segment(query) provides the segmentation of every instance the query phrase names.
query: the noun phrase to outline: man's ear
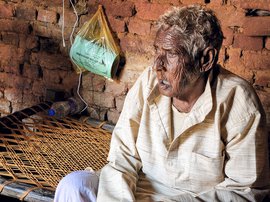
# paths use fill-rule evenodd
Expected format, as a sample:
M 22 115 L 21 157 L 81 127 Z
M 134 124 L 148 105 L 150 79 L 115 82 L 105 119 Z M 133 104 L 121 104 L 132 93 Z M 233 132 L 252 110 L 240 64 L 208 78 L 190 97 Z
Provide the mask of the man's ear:
M 217 55 L 217 50 L 215 48 L 211 47 L 206 47 L 208 48 L 205 48 L 201 57 L 200 62 L 200 72 L 205 72 L 211 69 L 213 66 L 215 62 Z

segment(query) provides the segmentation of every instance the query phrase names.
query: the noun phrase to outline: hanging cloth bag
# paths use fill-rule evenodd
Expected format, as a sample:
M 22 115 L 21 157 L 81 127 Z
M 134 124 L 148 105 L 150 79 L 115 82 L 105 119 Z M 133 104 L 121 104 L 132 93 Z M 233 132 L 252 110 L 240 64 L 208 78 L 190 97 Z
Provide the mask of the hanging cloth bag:
M 70 50 L 70 57 L 72 61 L 77 67 L 76 71 L 78 72 L 87 70 L 99 75 L 101 75 L 107 78 L 113 78 L 117 70 L 119 62 L 120 54 L 120 50 L 115 41 L 110 31 L 101 5 L 100 4 L 97 11 L 94 15 L 89 21 L 85 23 L 79 31 L 76 36 L 73 44 Z

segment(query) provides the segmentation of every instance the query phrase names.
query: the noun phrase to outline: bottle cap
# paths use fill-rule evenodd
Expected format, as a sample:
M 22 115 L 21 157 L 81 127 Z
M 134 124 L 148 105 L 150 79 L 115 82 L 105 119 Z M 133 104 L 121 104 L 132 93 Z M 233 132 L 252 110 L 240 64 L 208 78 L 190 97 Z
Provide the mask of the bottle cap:
M 49 117 L 50 116 L 54 116 L 56 112 L 55 111 L 54 109 L 49 109 L 48 112 Z

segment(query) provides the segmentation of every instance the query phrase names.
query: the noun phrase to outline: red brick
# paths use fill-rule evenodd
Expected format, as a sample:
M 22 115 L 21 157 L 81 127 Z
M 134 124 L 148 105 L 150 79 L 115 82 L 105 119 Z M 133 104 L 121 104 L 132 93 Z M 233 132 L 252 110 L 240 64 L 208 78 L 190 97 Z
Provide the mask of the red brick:
M 8 77 L 9 74 L 5 73 L 7 72 L 1 71 L 0 74 L 0 83 L 1 93 L 3 89 L 3 84 L 5 84 L 5 78 Z M 1 59 L 0 62 L 2 62 Z
M 27 63 L 24 63 L 23 74 L 23 76 L 28 78 L 36 80 L 37 79 L 40 77 L 40 67 L 37 65 L 31 65 Z
M 123 107 L 126 96 L 120 96 L 115 98 L 116 104 L 116 108 L 118 112 L 121 112 Z
M 17 48 L 16 47 L 12 45 L 0 44 L 0 60 L 9 60 L 13 58 L 12 56 L 15 54 L 15 56 L 17 52 Z
M 269 50 L 270 50 L 270 37 L 267 37 L 265 41 L 265 48 Z
M 16 88 L 23 90 L 27 90 L 31 89 L 32 83 L 34 81 L 29 80 L 28 78 L 24 78 L 20 75 L 16 76 L 18 75 L 12 75 L 12 79 L 8 78 L 9 79 L 5 82 L 7 82 L 7 86 L 9 87 Z
M 234 66 L 235 68 L 236 69 L 242 69 L 244 68 L 243 63 L 240 57 L 241 53 L 241 49 L 237 48 L 227 48 L 226 50 L 226 54 L 228 58 L 226 66 L 229 67 L 230 70 L 234 72 Z
M 53 25 L 54 24 L 49 24 L 45 25 L 41 22 L 34 22 L 33 25 L 33 31 L 34 35 L 45 37 L 49 38 L 62 39 L 62 31 L 61 27 Z M 65 28 L 64 33 L 64 35 L 65 39 L 69 39 L 69 36 L 71 32 L 72 28 Z
M 73 27 L 76 21 L 76 16 L 74 12 L 69 9 L 65 9 L 64 14 L 64 26 L 67 27 Z M 62 26 L 63 18 L 63 14 L 61 11 L 60 16 L 60 18 L 58 22 L 59 26 L 63 27 Z M 79 23 L 79 20 L 76 25 L 77 27 Z
M 120 114 L 117 110 L 113 109 L 111 111 L 110 109 L 107 113 L 108 121 L 114 124 L 116 124 L 119 118 Z
M 30 35 L 28 35 L 26 39 L 26 48 L 29 49 L 37 48 L 38 46 L 38 39 L 39 41 L 38 37 Z
M 52 1 L 45 1 L 42 3 L 47 3 L 45 4 L 49 7 L 57 7 L 57 6 L 61 7 L 63 3 L 63 0 L 54 0 Z M 69 2 L 68 4 L 66 0 L 64 3 L 65 7 L 69 7 Z
M 238 1 L 240 2 L 240 7 L 244 8 L 245 9 L 257 9 L 270 10 L 270 0 L 242 0 Z M 235 1 L 237 0 L 233 0 Z
M 181 6 L 183 5 L 182 0 L 181 1 L 179 0 L 154 0 L 148 1 L 150 0 L 137 0 L 136 2 L 148 3 L 150 2 L 156 4 L 154 3 L 165 4 L 169 4 L 173 6 Z M 193 0 L 188 0 L 191 1 Z
M 99 120 L 101 121 L 103 121 L 107 120 L 107 113 L 108 109 L 106 108 L 100 108 L 99 111 L 99 118 L 100 116 Z
M 261 70 L 257 71 L 256 70 L 255 77 L 255 82 L 254 84 L 256 85 L 270 87 L 270 70 L 266 70 L 260 71 Z
M 95 105 L 94 104 L 93 99 L 94 95 L 94 91 L 86 90 L 88 89 L 84 90 L 84 88 L 81 92 L 81 96 L 82 96 L 89 106 Z M 88 111 L 90 114 L 89 110 Z
M 65 57 L 60 54 L 51 54 L 44 52 L 39 52 L 38 55 L 38 64 L 42 67 L 46 67 L 47 69 L 54 70 L 58 70 L 56 69 L 63 70 L 71 70 L 71 63 L 69 59 Z
M 25 3 L 30 6 L 34 6 L 38 7 L 41 6 L 45 6 L 45 5 L 47 1 L 33 0 L 24 0 Z
M 28 34 L 29 32 L 29 27 L 30 27 L 29 23 L 22 20 L 16 20 L 4 19 L 0 19 L 0 30 L 3 31 L 7 31 L 19 33 L 24 33 Z
M 270 109 L 270 100 L 269 98 L 270 90 L 269 88 L 265 88 L 262 92 L 262 90 L 257 91 L 257 93 L 262 103 L 264 108 L 266 109 Z
M 11 55 L 14 56 L 16 54 L 16 57 L 12 59 L 14 60 L 14 59 L 20 63 L 21 64 L 23 64 L 25 59 L 26 50 L 22 48 L 17 48 L 16 53 L 14 53 Z
M 34 34 L 39 36 L 50 37 L 51 37 L 51 31 L 52 30 L 48 29 L 48 27 L 41 24 L 35 22 L 33 28 Z
M 221 6 L 219 7 L 214 7 L 213 10 L 220 21 L 223 30 L 224 29 L 227 27 L 242 27 L 244 19 L 245 19 L 245 14 L 244 10 L 236 8 L 232 6 Z
M 59 51 L 60 51 L 62 55 L 68 58 L 69 56 L 69 51 L 71 46 L 69 40 L 65 40 L 65 46 L 64 48 L 62 40 L 61 38 L 61 43 Z M 72 65 L 73 69 L 77 70 L 76 69 L 78 68 L 74 65 Z
M 226 58 L 226 47 L 224 46 L 222 46 L 219 53 L 218 64 L 221 64 L 219 65 L 224 66 L 224 64 L 226 61 L 225 62 Z
M 11 106 L 12 110 L 11 113 L 22 110 L 22 109 L 26 108 L 24 103 L 12 103 Z
M 88 14 L 89 15 L 84 15 L 80 16 L 79 23 L 79 27 L 82 27 L 84 24 L 85 23 L 90 20 L 92 16 Z
M 16 46 L 18 46 L 19 42 L 19 38 L 17 33 L 10 32 L 8 33 L 4 32 L 3 34 L 2 32 L 2 39 L 4 43 L 9 44 Z
M 113 30 L 112 31 L 119 33 L 122 33 L 126 31 L 125 27 L 126 25 L 125 20 L 123 19 L 119 19 L 112 16 L 109 16 L 108 19 L 108 23 L 109 27 Z
M 100 4 L 102 3 L 97 4 L 99 3 L 97 3 L 94 1 L 88 1 L 87 6 L 88 4 L 87 8 L 88 6 L 88 13 L 87 18 L 89 19 L 95 14 L 98 9 L 99 4 Z M 104 2 L 103 5 L 105 2 L 104 0 Z M 83 17 L 85 16 L 80 16 Z
M 37 12 L 35 8 L 31 7 L 18 7 L 16 10 L 16 17 L 20 19 L 31 20 L 36 20 L 36 18 Z
M 227 54 L 228 59 L 225 63 L 225 68 L 238 75 L 244 78 L 249 81 L 252 81 L 253 73 L 247 68 L 246 67 L 241 56 L 241 49 L 237 48 L 227 48 L 226 54 Z
M 60 78 L 62 81 L 61 85 L 62 84 L 66 89 L 73 89 L 73 87 L 75 91 L 75 87 L 77 88 L 79 76 L 79 74 L 77 74 L 73 71 L 59 71 Z
M 109 14 L 113 16 L 124 17 L 131 17 L 133 14 L 134 7 L 134 3 L 132 2 L 126 1 L 113 3 L 109 1 L 105 0 L 101 0 L 100 3 L 101 4 L 104 6 L 105 10 L 105 14 Z
M 0 18 L 9 18 L 13 17 L 14 13 L 14 10 L 12 6 L 8 4 L 2 3 L 0 3 Z
M 43 69 L 43 77 L 45 82 L 47 83 L 51 83 L 58 84 L 60 83 L 60 79 L 59 72 L 58 70 L 53 70 L 49 69 L 51 70 L 45 68 L 41 68 Z
M 19 34 L 18 36 L 19 44 L 18 46 L 21 48 L 26 49 L 26 40 L 28 35 L 23 34 Z
M 25 4 L 29 5 L 30 8 L 30 6 L 33 7 L 49 7 L 53 9 L 58 7 L 62 7 L 63 0 L 48 0 L 44 1 L 38 0 L 23 0 Z M 69 8 L 70 6 L 69 1 L 65 1 L 65 8 Z
M 24 104 L 24 108 L 29 107 L 30 107 L 37 104 L 38 103 L 40 103 L 40 97 L 36 95 L 35 96 L 32 92 L 26 91 L 28 92 L 24 92 L 23 99 L 22 103 Z M 15 103 L 12 103 L 12 107 L 14 104 Z
M 203 0 L 181 0 L 182 3 L 187 5 L 194 4 L 205 4 L 205 1 Z M 213 0 L 216 1 L 218 0 Z
M 6 2 L 19 3 L 25 1 L 23 0 L 7 0 Z
M 4 71 L 6 73 L 10 73 L 18 75 L 20 74 L 19 67 L 19 62 L 15 60 L 7 59 L 9 60 L 2 60 L 1 63 L 2 71 Z
M 151 21 L 147 21 L 141 20 L 137 18 L 131 18 L 128 25 L 128 29 L 130 33 L 135 33 L 139 35 L 149 35 L 151 31 Z
M 90 117 L 97 120 L 104 121 L 105 121 L 107 112 L 107 109 L 101 108 L 99 108 L 95 106 L 91 106 L 89 105 L 87 109 L 88 112 Z
M 1 98 L 0 101 L 0 112 L 1 116 L 3 115 L 7 115 L 11 113 L 11 105 L 10 101 L 9 101 L 5 99 Z
M 117 36 L 120 38 L 120 43 L 122 51 L 127 52 L 134 52 L 142 54 L 154 54 L 153 44 L 154 38 L 151 36 L 141 36 L 130 34 L 126 34 L 128 35 L 121 35 Z
M 14 88 L 8 88 L 4 90 L 4 94 L 6 99 L 13 102 L 13 103 L 22 102 L 23 95 L 21 90 Z
M 114 96 L 116 96 L 123 95 L 127 93 L 127 85 L 126 87 L 125 83 L 121 83 L 117 81 L 112 81 L 106 80 L 106 87 L 104 92 L 110 93 Z
M 224 38 L 223 42 L 223 46 L 228 46 L 232 45 L 233 41 L 233 30 L 228 27 L 224 27 L 222 31 L 223 31 Z
M 93 119 L 100 120 L 99 114 L 99 110 L 95 108 L 94 108 L 89 105 L 87 109 L 87 111 L 89 115 L 89 117 L 91 117 Z
M 35 35 L 44 37 L 51 38 L 52 36 L 52 30 L 50 26 L 49 25 L 45 25 L 39 22 L 34 22 L 33 27 L 33 32 Z
M 114 97 L 109 93 L 93 92 L 93 104 L 94 104 L 101 107 L 110 108 L 115 108 L 115 106 Z
M 55 53 L 59 53 L 59 43 L 57 40 L 56 42 L 54 38 L 40 38 L 39 41 L 39 48 L 40 52 L 43 52 L 52 53 L 50 54 Z
M 135 4 L 136 8 L 137 11 L 136 16 L 142 19 L 147 20 L 157 20 L 159 16 L 163 14 L 166 10 L 167 10 L 172 6 L 169 4 L 158 4 L 146 3 L 140 2 Z
M 37 52 L 39 53 L 32 52 L 30 56 L 30 63 L 33 64 L 39 65 L 48 69 L 52 69 L 54 70 L 58 69 L 65 70 L 71 70 L 71 63 L 69 59 L 70 58 L 65 57 L 60 54 L 52 54 L 45 52 Z
M 43 10 L 38 10 L 38 14 L 37 19 L 39 21 L 51 23 L 56 23 L 57 21 L 57 13 L 55 11 Z
M 137 79 L 140 76 L 141 72 L 131 70 L 127 70 L 125 67 L 121 72 L 119 77 L 119 81 L 128 83 L 129 87 L 133 85 L 133 84 Z
M 154 55 L 140 54 L 129 52 L 128 52 L 125 54 L 126 58 L 125 69 L 141 72 L 146 68 L 144 67 L 151 66 L 153 63 Z
M 49 85 L 53 85 L 47 80 L 46 79 L 45 83 L 42 81 L 38 80 L 34 80 L 33 84 L 32 89 L 33 94 L 36 95 L 40 96 L 45 94 L 45 90 L 46 88 L 44 87 L 49 87 Z M 46 86 L 45 84 L 46 82 Z
M 270 16 L 266 16 L 262 17 L 246 17 L 244 23 L 243 28 L 243 32 L 245 35 L 252 36 L 266 36 L 270 35 Z
M 24 56 L 24 50 L 16 47 L 12 45 L 4 45 L 0 44 L 0 60 L 12 62 L 11 65 L 12 66 L 14 64 L 23 62 Z
M 83 74 L 82 79 L 82 86 L 84 90 L 89 91 L 94 91 L 103 92 L 105 87 L 106 79 L 104 77 L 97 75 L 94 74 L 90 72 L 85 73 L 87 74 Z
M 207 4 L 207 7 L 211 8 L 212 7 L 218 7 L 223 5 L 224 4 L 224 0 L 210 0 L 210 3 Z
M 234 36 L 234 40 L 233 47 L 237 48 L 241 48 L 243 50 L 252 50 L 257 51 L 262 49 L 263 47 L 263 38 L 261 37 L 253 37 L 247 36 L 240 34 L 238 34 Z
M 50 34 L 50 38 L 56 39 L 60 39 L 62 42 L 62 31 L 61 27 L 57 26 L 55 26 L 51 24 L 52 25 L 48 26 L 48 30 L 51 31 L 47 34 Z M 67 42 L 70 43 L 70 36 L 72 32 L 73 28 L 71 27 L 65 27 L 64 32 L 64 39 L 69 41 Z M 74 32 L 74 35 L 73 36 L 75 37 L 77 32 L 79 31 L 79 28 L 76 28 Z M 66 45 L 68 45 L 67 43 Z
M 33 64 L 38 65 L 39 61 L 39 57 L 38 53 L 34 52 L 31 52 L 30 57 L 30 64 Z
M 251 69 L 254 70 L 268 70 L 270 65 L 270 61 L 269 58 L 270 56 L 269 51 L 255 52 L 250 51 L 247 51 L 243 52 L 243 60 L 246 67 Z

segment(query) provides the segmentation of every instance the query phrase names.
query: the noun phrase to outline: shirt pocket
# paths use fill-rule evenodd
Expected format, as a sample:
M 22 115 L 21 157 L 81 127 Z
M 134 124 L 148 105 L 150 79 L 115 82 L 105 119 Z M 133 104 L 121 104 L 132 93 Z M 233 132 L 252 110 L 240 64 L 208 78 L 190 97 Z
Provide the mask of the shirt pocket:
M 201 154 L 192 152 L 191 157 L 190 167 L 189 178 L 191 188 L 193 192 L 198 193 L 212 188 L 219 183 L 224 180 L 224 171 L 223 173 L 224 167 L 224 155 L 219 157 L 213 158 L 205 156 Z

